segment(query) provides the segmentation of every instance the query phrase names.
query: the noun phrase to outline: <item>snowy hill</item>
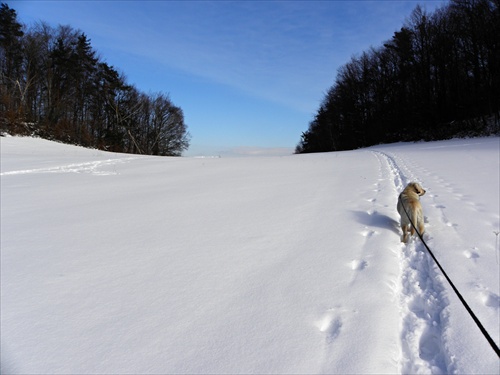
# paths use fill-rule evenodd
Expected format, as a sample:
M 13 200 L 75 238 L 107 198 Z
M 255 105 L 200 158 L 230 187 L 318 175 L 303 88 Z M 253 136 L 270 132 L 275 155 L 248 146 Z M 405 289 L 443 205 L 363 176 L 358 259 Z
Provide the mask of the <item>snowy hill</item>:
M 428 193 L 421 198 L 426 220 L 425 240 L 495 342 L 499 345 L 499 237 L 500 221 L 499 138 L 489 138 L 381 146 L 356 151 L 321 154 L 225 159 L 167 158 L 106 153 L 31 138 L 1 137 L 1 373 L 87 374 L 92 373 L 268 373 L 273 374 L 336 373 L 499 373 L 499 360 L 418 239 L 401 245 L 396 206 L 398 194 L 410 180 L 420 181 Z

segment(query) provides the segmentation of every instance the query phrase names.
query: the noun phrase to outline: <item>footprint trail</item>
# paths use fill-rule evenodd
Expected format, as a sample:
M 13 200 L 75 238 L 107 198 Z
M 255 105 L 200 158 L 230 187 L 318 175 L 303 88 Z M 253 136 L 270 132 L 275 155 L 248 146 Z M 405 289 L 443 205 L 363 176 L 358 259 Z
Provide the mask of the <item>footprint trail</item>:
M 401 318 L 401 357 L 399 363 L 401 373 L 424 373 L 441 374 L 454 372 L 454 366 L 452 358 L 447 349 L 445 337 L 446 331 L 449 324 L 447 307 L 449 304 L 443 284 L 444 278 L 419 239 L 413 239 L 409 244 L 401 244 L 399 256 L 400 274 L 396 289 L 399 296 L 399 306 Z M 395 198 L 408 182 L 416 180 L 405 164 L 388 154 L 380 151 L 373 151 L 380 163 L 387 166 L 389 170 L 389 175 L 394 184 Z

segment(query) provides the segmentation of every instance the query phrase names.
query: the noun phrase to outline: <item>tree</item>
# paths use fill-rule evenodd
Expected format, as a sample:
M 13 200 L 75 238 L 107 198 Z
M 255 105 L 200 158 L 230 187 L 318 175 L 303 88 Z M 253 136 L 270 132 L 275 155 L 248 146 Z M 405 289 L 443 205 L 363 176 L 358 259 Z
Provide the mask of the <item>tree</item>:
M 452 0 L 450 4 L 438 9 L 431 15 L 418 6 L 413 11 L 404 26 L 379 48 L 373 48 L 354 57 L 339 69 L 335 82 L 326 95 L 307 131 L 303 133 L 295 152 L 319 152 L 352 149 L 384 142 L 444 139 L 459 135 L 472 135 L 500 133 L 500 18 L 499 1 L 481 0 Z
M 23 89 L 21 85 L 22 75 L 22 44 L 21 39 L 24 34 L 22 26 L 17 20 L 17 13 L 6 4 L 2 3 L 0 6 L 0 108 L 5 115 L 3 122 L 11 123 L 17 121 L 22 120 L 21 105 L 21 98 L 23 94 Z
M 189 147 L 189 136 L 181 108 L 174 105 L 166 94 L 147 95 L 127 83 L 126 77 L 101 59 L 92 47 L 91 42 L 85 33 L 70 26 L 60 26 L 54 28 L 41 21 L 25 31 L 17 20 L 15 11 L 2 3 L 0 10 L 0 74 L 0 108 L 5 117 L 1 118 L 4 129 L 14 134 L 22 132 L 70 143 L 101 148 L 110 151 L 178 156 Z

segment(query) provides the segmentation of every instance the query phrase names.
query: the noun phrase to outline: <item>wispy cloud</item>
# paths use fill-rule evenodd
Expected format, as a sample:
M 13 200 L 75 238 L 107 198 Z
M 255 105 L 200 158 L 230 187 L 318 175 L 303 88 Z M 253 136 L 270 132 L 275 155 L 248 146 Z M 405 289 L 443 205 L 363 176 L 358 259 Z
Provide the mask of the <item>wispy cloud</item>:
M 409 14 L 417 1 L 210 1 L 107 1 L 87 3 L 81 2 L 42 3 L 53 7 L 61 23 L 68 22 L 92 33 L 106 49 L 136 56 L 136 59 L 153 60 L 160 66 L 175 69 L 235 88 L 243 92 L 299 110 L 310 112 L 315 110 L 322 95 L 334 81 L 337 68 L 348 61 L 352 54 L 359 53 L 372 45 L 379 45 L 390 36 L 403 23 L 402 14 Z
M 351 1 L 329 2 L 320 1 L 236 2 L 203 2 L 142 2 L 128 24 L 128 28 L 119 30 L 120 34 L 113 37 L 122 41 L 116 44 L 131 53 L 150 59 L 155 59 L 158 63 L 224 84 L 264 99 L 309 112 L 317 107 L 319 97 L 333 82 L 338 67 L 348 61 L 353 54 L 360 53 L 371 46 L 378 46 L 403 24 L 402 12 L 408 14 L 415 5 L 407 1 Z M 159 18 L 150 19 L 153 13 L 162 14 Z

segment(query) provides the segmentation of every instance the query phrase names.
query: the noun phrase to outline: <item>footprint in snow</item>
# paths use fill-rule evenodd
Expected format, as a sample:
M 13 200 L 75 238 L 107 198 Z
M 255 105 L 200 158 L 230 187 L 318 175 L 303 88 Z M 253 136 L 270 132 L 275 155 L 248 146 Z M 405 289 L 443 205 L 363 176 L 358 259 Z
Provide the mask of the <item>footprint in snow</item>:
M 493 293 L 485 291 L 481 293 L 481 299 L 484 305 L 491 307 L 495 309 L 499 309 L 500 307 L 500 297 L 494 293 Z
M 325 315 L 321 321 L 319 322 L 318 327 L 320 331 L 326 334 L 326 339 L 327 343 L 331 343 L 337 338 L 340 333 L 342 325 L 342 321 L 340 317 L 336 312 L 335 309 L 330 309 Z
M 369 238 L 374 235 L 378 233 L 379 232 L 377 232 L 373 230 L 369 230 L 367 229 L 359 233 L 364 237 L 365 237 Z
M 478 253 L 474 251 L 466 250 L 463 253 L 466 258 L 474 260 L 480 257 Z M 473 248 L 473 250 L 477 250 L 477 248 Z
M 353 260 L 350 264 L 352 270 L 355 271 L 360 271 L 364 269 L 365 269 L 368 264 L 365 260 Z

